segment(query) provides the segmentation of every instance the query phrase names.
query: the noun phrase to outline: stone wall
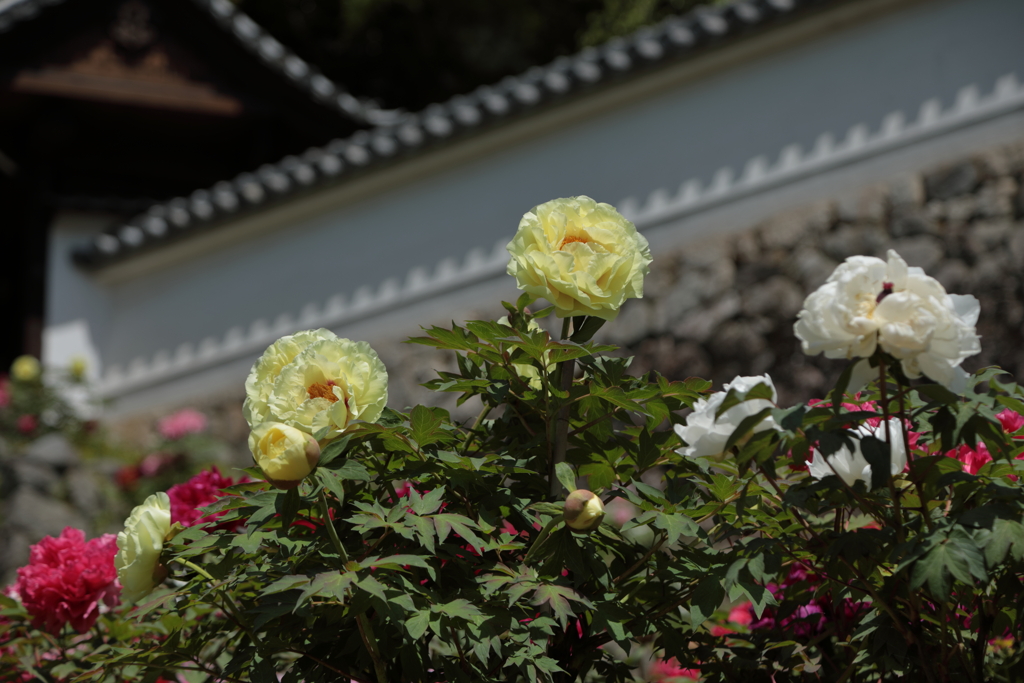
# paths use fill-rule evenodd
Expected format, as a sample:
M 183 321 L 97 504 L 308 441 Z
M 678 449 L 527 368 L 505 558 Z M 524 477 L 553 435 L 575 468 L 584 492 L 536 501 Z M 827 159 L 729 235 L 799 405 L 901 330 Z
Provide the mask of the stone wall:
M 16 580 L 16 569 L 27 564 L 29 557 L 28 546 L 45 536 L 58 536 L 67 525 L 84 530 L 89 538 L 105 532 L 116 532 L 122 528 L 127 511 L 114 486 L 114 476 L 121 463 L 111 459 L 87 459 L 61 434 L 48 434 L 17 451 L 0 437 L 0 589 Z
M 981 302 L 982 353 L 964 362 L 968 370 L 996 363 L 1024 380 L 1024 153 L 1024 139 L 1018 144 L 992 149 L 950 165 L 901 176 L 837 200 L 825 200 L 769 217 L 757 225 L 737 226 L 734 232 L 673 252 L 656 252 L 643 300 L 628 300 L 617 320 L 605 326 L 598 339 L 623 346 L 622 354 L 635 356 L 632 372 L 638 374 L 654 368 L 671 378 L 707 377 L 719 386 L 737 374 L 771 373 L 785 404 L 822 396 L 842 369 L 842 362 L 803 355 L 793 334 L 793 323 L 806 295 L 819 286 L 845 257 L 857 254 L 884 257 L 890 247 L 940 280 L 951 293 L 974 294 Z M 395 339 L 373 343 L 389 369 L 390 404 L 399 410 L 422 402 L 445 407 L 466 418 L 477 412 L 472 406 L 455 407 L 455 395 L 435 395 L 418 385 L 434 377 L 436 369 L 454 370 L 454 355 Z M 217 434 L 237 445 L 237 459 L 245 460 L 247 431 L 240 409 L 244 394 L 240 386 L 236 395 L 213 397 L 192 406 L 210 413 Z M 122 434 L 143 435 L 157 416 L 150 415 L 123 422 Z M 491 319 L 505 314 L 498 302 L 481 302 L 481 308 L 465 317 Z M 416 321 L 417 325 L 444 324 L 448 321 Z
M 1024 141 L 938 168 L 902 176 L 884 184 L 874 185 L 844 200 L 823 201 L 771 217 L 747 229 L 673 253 L 656 253 L 643 300 L 628 301 L 618 319 L 606 328 L 604 338 L 624 346 L 634 358 L 633 373 L 655 368 L 673 379 L 694 375 L 713 379 L 717 386 L 738 374 L 770 373 L 779 389 L 781 401 L 789 404 L 824 395 L 842 368 L 842 362 L 802 354 L 792 326 L 805 296 L 819 286 L 845 257 L 858 254 L 883 257 L 893 248 L 912 266 L 920 266 L 953 293 L 974 294 L 982 303 L 978 331 L 982 338 L 982 353 L 963 363 L 968 371 L 995 363 L 1024 381 L 1024 155 Z

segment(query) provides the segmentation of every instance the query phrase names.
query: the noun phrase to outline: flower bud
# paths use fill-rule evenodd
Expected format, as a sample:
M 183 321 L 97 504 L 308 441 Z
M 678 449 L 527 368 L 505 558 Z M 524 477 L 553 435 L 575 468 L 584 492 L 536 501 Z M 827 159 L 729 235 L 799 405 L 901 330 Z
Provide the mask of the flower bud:
M 11 374 L 18 382 L 33 382 L 39 379 L 41 372 L 41 367 L 39 362 L 35 357 L 28 355 L 22 355 L 15 359 L 11 367 Z
M 590 532 L 599 526 L 605 514 L 604 506 L 600 498 L 589 490 L 578 489 L 569 494 L 564 505 L 563 516 L 567 525 L 575 531 Z
M 267 481 L 272 485 L 280 489 L 289 489 L 297 487 L 301 481 L 313 471 L 319 459 L 321 447 L 312 436 L 293 427 L 280 423 L 268 422 L 258 425 L 249 435 L 249 446 L 257 465 L 261 468 Z
M 76 382 L 81 382 L 85 379 L 88 368 L 88 362 L 83 356 L 75 356 L 70 361 L 68 371 L 71 378 Z

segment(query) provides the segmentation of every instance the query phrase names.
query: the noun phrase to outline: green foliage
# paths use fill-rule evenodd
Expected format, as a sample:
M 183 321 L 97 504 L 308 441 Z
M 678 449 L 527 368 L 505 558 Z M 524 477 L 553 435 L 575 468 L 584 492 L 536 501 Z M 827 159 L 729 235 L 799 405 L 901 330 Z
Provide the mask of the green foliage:
M 319 466 L 296 490 L 278 491 L 260 483 L 240 484 L 211 508 L 245 524 L 239 533 L 193 526 L 164 547 L 174 588 L 161 588 L 133 610 L 134 622 L 104 617 L 105 634 L 97 646 L 74 655 L 65 671 L 83 682 L 187 672 L 191 680 L 283 681 L 634 681 L 654 659 L 674 660 L 709 681 L 1012 680 L 1021 676 L 1021 582 L 1024 572 L 1023 434 L 1004 432 L 999 411 L 1022 406 L 1023 391 L 993 370 L 982 371 L 960 398 L 928 384 L 910 385 L 883 355 L 872 359 L 886 378 L 839 402 L 756 410 L 737 422 L 718 457 L 684 458 L 674 426 L 710 387 L 703 379 L 670 382 L 656 373 L 628 375 L 629 360 L 604 355 L 612 349 L 587 340 L 597 325 L 575 320 L 578 338 L 558 339 L 532 328 L 525 298 L 509 308 L 509 325 L 483 321 L 430 330 L 410 341 L 457 353 L 457 371 L 441 373 L 425 385 L 478 408 L 476 419 L 458 424 L 444 409 L 416 406 L 406 412 L 387 410 L 377 424 L 358 423 L 323 450 Z M 597 493 L 610 512 L 591 533 L 576 533 L 562 520 L 563 498 L 579 485 Z M 856 446 L 872 468 L 851 485 L 838 476 L 809 476 L 804 464 L 814 451 L 841 458 Z M 767 384 L 721 396 L 717 419 L 747 401 L 771 402 L 772 392 Z M 946 451 L 984 448 L 993 460 L 966 467 Z M 893 441 L 910 449 L 907 471 L 889 476 Z M 903 423 L 886 438 L 863 431 L 893 416 Z M 7 600 L 4 615 L 20 608 Z

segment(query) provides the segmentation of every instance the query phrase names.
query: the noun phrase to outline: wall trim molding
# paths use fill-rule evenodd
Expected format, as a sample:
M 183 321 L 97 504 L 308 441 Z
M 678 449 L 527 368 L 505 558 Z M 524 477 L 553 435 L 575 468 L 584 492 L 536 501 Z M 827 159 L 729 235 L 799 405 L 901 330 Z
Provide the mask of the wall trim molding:
M 813 149 L 806 152 L 794 144 L 783 148 L 774 164 L 764 157 L 751 158 L 738 175 L 733 168 L 722 168 L 706 181 L 696 178 L 685 181 L 675 190 L 655 188 L 642 203 L 632 196 L 619 202 L 618 209 L 644 231 L 681 218 L 695 215 L 745 197 L 759 194 L 835 169 L 1024 109 L 1024 87 L 1013 73 L 1000 77 L 992 90 L 983 94 L 977 84 L 961 88 L 953 104 L 945 109 L 937 98 L 923 102 L 915 119 L 908 121 L 903 111 L 888 114 L 876 130 L 863 123 L 852 127 L 840 141 L 829 131 L 819 136 Z M 111 400 L 157 384 L 260 353 L 278 337 L 312 327 L 337 328 L 369 320 L 405 307 L 504 275 L 508 259 L 503 240 L 490 250 L 474 249 L 460 259 L 452 257 L 430 267 L 414 267 L 403 279 L 391 278 L 377 285 L 363 285 L 351 293 L 338 293 L 323 302 L 308 302 L 300 311 L 284 312 L 273 320 L 258 319 L 246 328 L 233 327 L 218 338 L 208 337 L 198 342 L 182 344 L 175 350 L 160 350 L 150 359 L 136 358 L 126 367 L 110 365 L 99 383 L 99 395 Z

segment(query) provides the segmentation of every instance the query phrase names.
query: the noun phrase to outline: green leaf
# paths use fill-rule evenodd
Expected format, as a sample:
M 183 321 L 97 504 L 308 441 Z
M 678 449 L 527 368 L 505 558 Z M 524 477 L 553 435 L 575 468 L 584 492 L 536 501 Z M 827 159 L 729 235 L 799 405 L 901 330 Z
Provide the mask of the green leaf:
M 435 326 L 426 331 L 428 335 L 427 337 L 414 337 L 409 339 L 407 343 L 414 343 L 432 346 L 441 349 L 476 351 L 478 342 L 477 338 L 463 328 L 458 326 L 453 321 L 451 330 L 440 328 Z
M 838 415 L 842 409 L 842 400 L 851 379 L 854 368 L 860 360 L 856 360 L 848 363 L 841 373 L 831 394 L 831 402 L 834 413 Z
M 399 426 L 405 421 L 403 416 L 393 409 L 385 407 L 380 417 L 375 423 L 386 428 L 393 428 Z
M 570 337 L 571 341 L 581 344 L 588 341 L 593 338 L 594 334 L 607 322 L 602 318 L 595 316 L 588 316 L 583 324 L 577 329 L 573 333 Z
M 422 556 L 406 554 L 400 554 L 382 558 L 369 562 L 364 561 L 363 564 L 374 568 L 397 569 L 403 569 L 407 566 L 414 566 L 424 568 L 430 568 L 426 558 Z
M 466 599 L 460 598 L 441 605 L 433 605 L 430 609 L 434 612 L 444 614 L 451 617 L 458 618 L 468 621 L 472 621 L 482 616 L 481 610 Z
M 424 634 L 428 627 L 431 614 L 430 610 L 421 610 L 405 621 L 405 626 L 410 638 L 414 641 L 418 641 Z
M 773 408 L 767 407 L 752 415 L 748 416 L 742 420 L 729 437 L 724 448 L 727 452 L 742 439 L 749 436 L 753 429 L 757 426 L 768 416 L 772 413 Z M 759 385 L 755 389 L 760 387 L 764 385 Z
M 952 588 L 952 578 L 972 586 L 974 577 L 984 580 L 987 576 L 982 556 L 971 537 L 966 532 L 955 528 L 948 537 L 935 544 L 927 554 L 915 563 L 910 585 L 912 589 L 927 583 L 932 595 L 940 599 L 947 599 Z
M 441 408 L 428 408 L 418 404 L 410 413 L 411 438 L 422 447 L 450 438 L 450 436 L 442 427 L 447 417 L 447 411 Z
M 345 493 L 343 485 L 343 478 L 338 475 L 338 473 L 332 470 L 317 468 L 315 475 L 318 481 L 323 485 L 325 489 L 331 493 L 338 499 L 339 503 L 343 503 L 345 499 Z
M 556 477 L 566 490 L 571 493 L 576 490 L 576 475 L 571 465 L 566 462 L 558 462 L 555 467 Z
M 334 473 L 338 477 L 345 480 L 366 481 L 371 481 L 371 476 L 363 464 L 357 461 L 350 459 L 344 459 L 338 466 L 330 468 Z
M 387 601 L 382 584 L 375 578 L 371 575 L 369 575 L 356 582 L 356 585 L 365 591 L 385 602 Z
M 1020 561 L 1024 556 L 1024 527 L 1018 522 L 1007 519 L 1000 518 L 995 520 L 990 533 L 986 537 L 983 545 L 985 558 L 990 568 L 1002 562 L 1012 547 L 1014 560 Z
M 806 407 L 802 405 L 798 405 L 791 408 L 785 409 L 776 408 L 772 412 L 775 422 L 788 432 L 795 432 L 802 427 L 803 416 L 807 413 Z
M 690 607 L 691 629 L 695 630 L 701 625 L 716 611 L 720 608 L 725 598 L 726 593 L 721 584 L 720 579 L 714 576 L 708 576 L 699 582 L 692 595 Z
M 278 496 L 275 502 L 275 508 L 277 512 L 281 517 L 281 524 L 282 530 L 286 530 L 291 525 L 295 518 L 301 505 L 301 500 L 297 489 L 293 488 Z
M 330 571 L 317 574 L 303 591 L 296 604 L 301 605 L 310 597 L 315 595 L 325 597 L 332 597 L 345 603 L 347 590 L 357 578 L 355 571 Z
M 887 443 L 874 436 L 867 435 L 860 438 L 861 451 L 865 459 L 871 466 L 871 490 L 887 487 L 891 474 L 891 458 L 892 450 Z M 893 439 L 901 438 L 899 434 L 893 434 L 889 437 Z
M 694 536 L 698 535 L 698 527 L 691 519 L 680 513 L 671 514 L 667 513 L 659 513 L 654 520 L 653 525 L 666 531 L 667 535 L 667 543 L 671 546 L 678 540 L 681 535 Z
M 709 492 L 718 500 L 725 501 L 735 492 L 739 485 L 737 481 L 734 477 L 723 474 L 713 474 L 712 481 L 708 486 Z
M 318 467 L 325 467 L 332 461 L 343 453 L 351 440 L 351 436 L 347 435 L 334 441 L 333 441 L 322 449 L 320 455 L 318 462 Z
M 960 401 L 960 397 L 955 394 L 945 387 L 939 384 L 926 384 L 915 387 L 915 391 L 931 400 L 946 405 L 954 405 Z
M 553 585 L 541 585 L 534 593 L 533 605 L 540 605 L 545 604 L 549 605 L 555 617 L 564 629 L 569 618 L 574 612 L 568 601 L 586 601 L 567 586 Z

